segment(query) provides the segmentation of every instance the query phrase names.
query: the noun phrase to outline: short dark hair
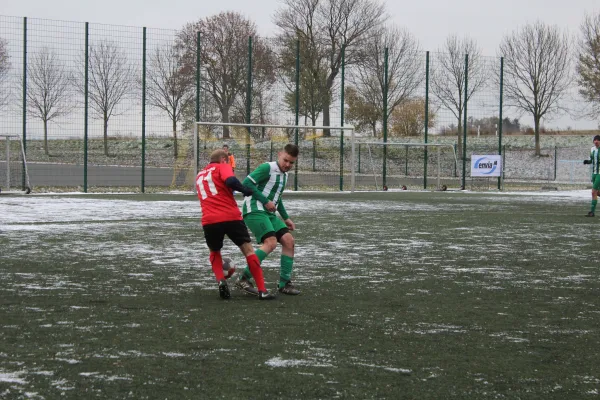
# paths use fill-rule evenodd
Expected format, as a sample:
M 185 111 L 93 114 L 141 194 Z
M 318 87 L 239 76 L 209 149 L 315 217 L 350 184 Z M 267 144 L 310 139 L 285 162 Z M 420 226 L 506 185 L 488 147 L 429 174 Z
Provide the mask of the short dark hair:
M 223 148 L 229 148 L 229 147 L 226 143 L 225 145 L 224 143 Z
M 284 148 L 283 150 L 288 154 L 293 157 L 298 157 L 299 153 L 299 148 L 297 145 L 293 144 L 287 144 Z
M 597 141 L 596 140 L 600 141 L 600 135 L 595 135 L 593 139 L 593 141 Z

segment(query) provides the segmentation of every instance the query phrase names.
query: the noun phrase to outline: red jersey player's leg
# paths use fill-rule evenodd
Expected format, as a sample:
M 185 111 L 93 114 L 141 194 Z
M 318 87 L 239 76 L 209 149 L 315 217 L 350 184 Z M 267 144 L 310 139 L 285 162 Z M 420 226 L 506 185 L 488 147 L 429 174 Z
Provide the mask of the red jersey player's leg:
M 254 278 L 259 292 L 267 292 L 265 285 L 264 280 L 264 275 L 258 258 L 255 253 L 253 253 L 247 256 L 246 255 L 246 260 L 251 273 Z
M 218 282 L 225 279 L 223 271 L 223 264 L 222 257 L 220 251 L 210 251 L 210 260 L 213 272 L 216 278 L 217 282 Z
M 210 260 L 213 272 L 218 282 L 219 292 L 221 299 L 230 299 L 230 293 L 228 285 L 223 272 L 223 264 L 222 257 L 220 251 L 210 251 Z
M 272 294 L 268 293 L 264 281 L 263 271 L 260 265 L 260 261 L 253 248 L 250 242 L 250 236 L 247 227 L 243 221 L 233 221 L 228 224 L 226 234 L 240 249 L 246 258 L 248 265 L 257 285 L 258 291 L 252 294 L 257 294 L 260 300 L 269 300 L 275 298 Z
M 225 232 L 224 222 L 213 224 L 203 225 L 205 239 L 210 251 L 210 259 L 212 270 L 218 283 L 220 297 L 223 299 L 230 299 L 230 293 L 228 285 L 223 272 L 223 262 L 221 254 Z

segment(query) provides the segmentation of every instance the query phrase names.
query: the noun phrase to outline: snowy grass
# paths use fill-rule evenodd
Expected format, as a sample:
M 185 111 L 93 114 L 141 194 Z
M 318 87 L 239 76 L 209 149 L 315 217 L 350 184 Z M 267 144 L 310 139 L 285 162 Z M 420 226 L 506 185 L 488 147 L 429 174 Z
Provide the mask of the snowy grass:
M 305 292 L 299 297 L 280 297 L 274 302 L 260 302 L 235 290 L 229 302 L 219 300 L 199 222 L 200 212 L 196 198 L 183 193 L 164 195 L 81 195 L 0 197 L 0 398 L 322 398 L 474 398 L 597 398 L 600 326 L 598 221 L 584 217 L 589 204 L 589 191 L 539 193 L 447 193 L 413 192 L 383 193 L 289 194 L 285 205 L 298 227 L 294 281 Z M 263 263 L 269 288 L 277 283 L 278 252 Z M 243 260 L 231 242 L 223 251 L 241 266 Z

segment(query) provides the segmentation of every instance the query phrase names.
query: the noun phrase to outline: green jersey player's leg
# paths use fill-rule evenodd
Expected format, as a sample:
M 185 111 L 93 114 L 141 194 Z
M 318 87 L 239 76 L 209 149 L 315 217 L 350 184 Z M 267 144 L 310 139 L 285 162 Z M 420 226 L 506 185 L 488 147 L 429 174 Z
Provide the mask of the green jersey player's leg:
M 594 190 L 600 190 L 600 174 L 594 174 L 592 177 L 592 186 Z
M 594 215 L 598 200 L 597 199 L 598 193 L 600 190 L 600 174 L 593 174 L 592 177 L 592 198 L 590 214 Z
M 255 237 L 258 243 L 263 243 L 264 240 L 268 235 L 272 235 L 281 229 L 286 227 L 285 223 L 274 214 L 262 211 L 248 213 L 243 217 L 246 224 Z
M 242 212 L 245 223 L 261 245 L 256 253 L 261 261 L 277 248 L 277 244 L 281 244 L 280 275 L 278 289 L 280 293 L 291 295 L 301 294 L 299 290 L 292 284 L 291 280 L 294 258 L 295 239 L 291 233 L 295 228 L 295 224 L 287 213 L 282 200 L 282 195 L 287 182 L 288 174 L 298 157 L 299 153 L 298 145 L 288 144 L 278 153 L 277 161 L 263 163 L 247 176 L 243 184 L 253 190 L 252 196 L 245 196 Z M 247 273 L 242 273 L 236 286 L 250 293 L 253 288 Z
M 270 237 L 276 237 L 278 241 L 289 231 L 285 223 L 274 214 L 265 212 L 252 212 L 244 216 L 244 221 L 255 237 L 258 243 L 263 243 L 264 240 Z M 280 278 L 278 286 L 280 288 L 284 287 L 291 279 L 293 267 L 293 257 L 282 253 L 280 263 Z M 256 249 L 256 254 L 261 262 L 269 255 L 260 249 Z M 249 281 L 252 276 L 248 267 L 243 272 L 243 274 Z
M 590 217 L 594 217 L 598 199 L 598 195 L 600 191 L 600 135 L 596 135 L 593 139 L 594 147 L 592 147 L 590 153 L 590 157 L 582 162 L 587 165 L 591 165 L 592 179 L 592 196 L 591 209 L 587 216 Z
M 248 228 L 253 234 L 260 245 L 266 236 L 275 233 L 275 229 L 267 212 L 255 212 L 244 215 L 243 219 Z M 268 255 L 268 254 L 257 248 L 256 253 L 261 263 Z M 243 270 L 243 274 L 248 280 L 253 279 L 248 267 Z

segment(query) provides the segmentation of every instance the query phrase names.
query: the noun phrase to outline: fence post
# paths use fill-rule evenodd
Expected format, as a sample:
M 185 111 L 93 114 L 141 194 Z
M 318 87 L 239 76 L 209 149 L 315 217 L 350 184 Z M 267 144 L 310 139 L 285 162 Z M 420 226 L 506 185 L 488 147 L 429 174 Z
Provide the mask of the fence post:
M 455 158 L 454 163 L 454 177 L 457 177 L 457 169 L 458 167 L 457 162 L 458 162 Z M 454 153 L 456 156 L 457 152 L 457 142 L 453 143 Z
M 83 189 L 84 193 L 87 193 L 88 181 L 88 142 L 89 120 L 89 22 L 85 22 L 85 58 L 84 65 L 85 63 L 84 82 L 84 145 L 84 185 Z
M 201 91 L 200 87 L 201 71 L 201 34 L 198 30 L 196 40 L 196 103 L 195 108 L 196 122 L 200 122 L 200 106 L 201 98 L 200 100 Z M 196 157 L 196 172 L 198 172 L 200 163 L 200 129 L 199 125 L 196 125 L 196 146 L 197 150 Z
M 358 173 L 361 173 L 361 145 L 359 142 L 358 147 Z
M 248 60 L 247 83 L 247 88 L 246 111 L 246 123 L 249 124 L 251 123 L 252 81 L 252 36 L 248 36 Z M 247 175 L 251 174 L 250 173 L 250 159 L 251 155 L 250 148 L 250 127 L 247 128 L 246 143 L 246 159 Z
M 408 157 L 409 155 L 408 146 L 405 146 L 405 175 L 407 178 L 408 174 Z
M 22 110 L 22 135 L 23 151 L 26 155 L 27 149 L 27 80 L 27 17 L 24 17 L 23 22 L 23 85 L 22 89 L 23 93 Z M 24 190 L 26 185 L 25 162 L 24 159 L 23 164 L 22 172 L 23 171 L 21 179 L 22 183 L 21 186 Z M 7 162 L 8 164 L 8 157 Z M 8 144 L 8 138 L 7 141 Z
M 270 162 L 274 161 L 273 160 L 273 141 L 271 138 L 270 143 Z
M 504 83 L 503 85 L 504 62 L 504 57 L 501 57 L 500 62 L 500 80 L 499 113 L 498 132 L 499 142 L 498 146 L 499 155 L 502 155 L 502 143 L 503 125 L 502 120 L 503 122 L 503 89 Z M 498 179 L 498 190 L 501 190 L 501 183 L 502 175 Z M 502 167 L 504 170 L 504 163 Z
M 387 186 L 387 147 L 384 143 L 387 143 L 388 123 L 388 47 L 386 47 L 384 51 L 384 77 L 383 100 L 383 140 L 384 144 L 383 148 L 383 160 L 382 183 L 383 187 Z
M 312 169 L 314 173 L 316 170 L 316 137 L 313 137 L 313 142 L 312 161 Z
M 296 54 L 295 77 L 295 125 L 298 126 L 299 122 L 299 96 L 300 74 L 300 42 L 298 38 L 296 41 Z M 294 184 L 294 190 L 297 191 L 298 189 L 298 163 L 295 163 Z M 298 145 L 299 139 L 299 132 L 297 127 L 295 130 L 294 144 Z
M 464 111 L 463 134 L 463 149 L 462 154 L 463 152 L 462 169 L 462 186 L 463 191 L 466 187 L 466 152 L 467 130 L 467 120 L 468 90 L 468 54 L 465 54 L 465 87 L 464 94 L 465 92 L 464 101 Z
M 24 17 L 23 22 L 23 85 L 22 90 L 23 94 L 22 109 L 22 139 L 25 155 L 27 150 L 26 146 L 27 144 L 26 140 L 27 136 L 27 124 L 26 126 L 27 118 L 27 17 Z M 23 175 L 23 179 L 25 178 Z
M 143 45 L 142 68 L 142 134 L 141 175 L 141 192 L 145 194 L 145 169 L 146 147 L 146 56 L 147 34 L 147 28 L 143 26 Z
M 342 45 L 341 54 L 342 58 L 341 65 L 341 126 L 344 127 L 344 112 L 345 78 L 345 45 L 346 44 Z M 344 130 L 341 130 L 340 135 L 340 169 L 339 190 L 343 192 L 343 181 L 344 153 Z
M 554 181 L 556 181 L 557 175 L 557 146 L 555 146 L 554 149 Z
M 430 54 L 428 50 L 426 53 L 426 68 L 425 105 L 425 115 L 424 138 L 424 142 L 428 144 L 428 135 L 429 113 L 429 109 L 428 111 L 429 103 L 429 80 Z M 429 147 L 425 146 L 424 153 L 424 189 L 427 189 L 428 161 L 428 148 Z
M 506 155 L 506 145 L 503 145 L 502 150 L 502 161 L 503 169 L 501 174 L 502 176 L 502 181 L 504 182 L 505 177 L 504 174 L 506 162 L 505 163 Z

